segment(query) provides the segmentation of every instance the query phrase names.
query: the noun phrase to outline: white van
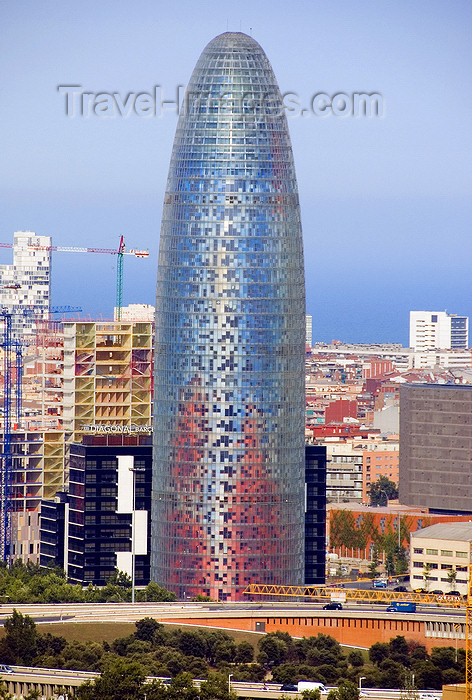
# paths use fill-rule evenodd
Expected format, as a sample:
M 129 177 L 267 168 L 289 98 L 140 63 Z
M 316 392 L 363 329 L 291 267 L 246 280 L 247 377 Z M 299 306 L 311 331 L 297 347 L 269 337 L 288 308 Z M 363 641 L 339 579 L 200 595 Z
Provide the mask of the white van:
M 303 681 L 299 681 L 297 689 L 299 693 L 308 690 L 318 690 L 323 693 L 327 693 L 329 691 L 324 684 L 319 682 Z

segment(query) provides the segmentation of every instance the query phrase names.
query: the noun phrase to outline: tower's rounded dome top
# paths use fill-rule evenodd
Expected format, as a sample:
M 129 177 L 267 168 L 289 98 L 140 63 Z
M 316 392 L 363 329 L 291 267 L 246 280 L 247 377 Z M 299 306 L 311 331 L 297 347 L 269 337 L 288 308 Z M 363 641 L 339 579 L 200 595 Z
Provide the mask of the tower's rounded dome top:
M 204 50 L 216 48 L 225 48 L 242 49 L 246 51 L 256 50 L 263 51 L 262 48 L 258 42 L 250 36 L 241 32 L 229 32 L 229 31 L 221 34 L 212 39 L 207 45 Z

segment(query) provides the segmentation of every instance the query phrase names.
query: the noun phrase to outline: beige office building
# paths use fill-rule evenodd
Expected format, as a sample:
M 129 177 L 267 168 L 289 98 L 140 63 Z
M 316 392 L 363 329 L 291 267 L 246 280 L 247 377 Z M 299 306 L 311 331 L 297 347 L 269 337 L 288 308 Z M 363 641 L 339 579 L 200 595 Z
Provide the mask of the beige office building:
M 467 595 L 468 585 L 468 569 L 471 559 L 472 523 L 464 522 L 436 524 L 415 532 L 411 533 L 410 552 L 410 584 L 413 590 L 420 588 L 425 588 L 430 591 L 438 590 L 448 594 L 451 590 L 458 591 L 463 595 Z

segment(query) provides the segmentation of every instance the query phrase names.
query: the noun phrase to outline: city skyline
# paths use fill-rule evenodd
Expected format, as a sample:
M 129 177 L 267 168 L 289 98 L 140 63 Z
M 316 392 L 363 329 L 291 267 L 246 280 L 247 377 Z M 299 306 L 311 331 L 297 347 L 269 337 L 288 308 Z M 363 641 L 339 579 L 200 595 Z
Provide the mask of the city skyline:
M 212 2 L 198 9 L 185 1 L 181 7 L 189 22 L 182 27 L 180 10 L 139 2 L 130 16 L 123 1 L 97 8 L 87 1 L 70 13 L 64 4 L 5 6 L 0 10 L 7 31 L 2 58 L 9 65 L 3 96 L 5 169 L 2 190 L 3 227 L 0 242 L 11 242 L 14 231 L 28 228 L 40 235 L 52 236 L 55 245 L 117 246 L 122 233 L 129 247 L 150 248 L 147 273 L 140 262 L 126 261 L 124 303 L 153 303 L 159 222 L 175 118 L 173 112 L 162 118 L 70 119 L 64 112 L 64 97 L 56 86 L 80 83 L 84 90 L 119 93 L 150 91 L 160 83 L 167 99 L 174 99 L 176 85 L 183 85 L 208 35 L 240 27 L 264 45 L 284 91 L 297 93 L 305 105 L 316 92 L 336 93 L 377 92 L 383 95 L 385 110 L 383 118 L 290 117 L 290 126 L 299 179 L 305 237 L 307 284 L 307 312 L 312 315 L 314 340 L 395 341 L 407 344 L 409 309 L 448 309 L 472 317 L 465 265 L 470 249 L 469 236 L 471 171 L 467 156 L 471 144 L 467 121 L 469 95 L 466 89 L 471 48 L 466 37 L 472 10 L 464 1 L 446 7 L 441 3 L 361 3 L 355 8 L 345 1 L 335 5 L 294 3 L 289 10 L 279 1 L 270 14 L 244 0 L 238 6 L 238 17 Z M 86 315 L 111 317 L 115 292 L 113 260 L 61 256 L 53 264 L 53 302 L 82 306 Z M 101 281 L 99 290 L 81 285 L 85 271 Z M 10 251 L 0 252 L 0 264 L 10 263 Z

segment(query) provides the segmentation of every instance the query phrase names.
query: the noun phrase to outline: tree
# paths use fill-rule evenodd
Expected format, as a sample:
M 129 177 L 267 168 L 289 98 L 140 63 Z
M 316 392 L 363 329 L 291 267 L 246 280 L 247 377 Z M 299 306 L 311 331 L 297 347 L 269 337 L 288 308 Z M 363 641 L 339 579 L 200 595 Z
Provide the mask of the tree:
M 144 591 L 140 591 L 138 598 L 140 601 L 157 602 L 172 602 L 178 600 L 175 594 L 167 590 L 167 589 L 153 581 L 151 581 L 146 587 Z
M 0 700 L 13 700 L 14 696 L 9 692 L 7 687 L 5 683 L 1 681 L 0 682 Z M 26 698 L 28 697 L 27 695 Z
M 402 663 L 397 662 L 390 658 L 387 658 L 380 663 L 379 667 L 381 671 L 381 687 L 386 688 L 397 688 L 401 687 L 404 678 L 405 668 Z
M 364 657 L 361 651 L 357 650 L 352 650 L 348 655 L 347 659 L 348 661 L 353 667 L 358 668 L 363 666 L 364 664 Z
M 122 588 L 127 589 L 132 587 L 132 580 L 128 573 L 118 570 L 117 568 L 108 580 L 109 584 L 116 585 Z
M 456 581 L 457 577 L 457 571 L 454 569 L 450 569 L 447 573 L 447 579 L 450 591 L 454 590 L 455 588 Z
M 372 560 L 368 567 L 369 569 L 369 575 L 371 579 L 373 579 L 377 577 L 378 573 L 378 567 L 380 563 L 378 553 L 377 547 L 375 546 L 374 546 L 372 554 Z
M 455 667 L 455 651 L 453 647 L 436 647 L 432 649 L 431 656 L 431 660 L 434 665 L 442 670 Z
M 12 616 L 7 618 L 4 624 L 6 635 L 3 643 L 10 654 L 9 662 L 20 665 L 30 665 L 37 652 L 37 636 L 36 625 L 31 617 L 27 615 L 24 616 L 14 608 Z
M 140 640 L 152 642 L 154 638 L 157 631 L 164 629 L 164 626 L 156 621 L 155 619 L 148 617 L 140 619 L 135 623 L 137 629 L 135 633 L 135 637 Z
M 228 678 L 221 674 L 213 674 L 205 681 L 201 683 L 199 694 L 200 700 L 237 700 L 237 695 L 232 691 L 230 692 L 229 687 Z
M 404 574 L 408 572 L 408 562 L 407 551 L 403 547 L 397 548 L 397 553 L 395 563 L 395 572 L 398 576 Z
M 388 643 L 377 642 L 370 647 L 369 652 L 369 657 L 372 662 L 376 664 L 380 664 L 384 659 L 388 658 L 390 652 L 390 648 Z
M 427 660 L 418 662 L 414 668 L 416 684 L 421 688 L 426 688 L 441 689 L 443 681 L 441 669 L 434 665 L 428 658 Z
M 396 484 L 385 476 L 381 476 L 378 480 L 372 483 L 370 489 L 370 504 L 373 506 L 386 506 L 388 501 L 394 499 L 398 499 L 398 489 Z
M 359 700 L 359 690 L 357 685 L 349 681 L 342 681 L 339 685 L 337 689 L 330 691 L 327 697 L 327 700 Z
M 285 641 L 277 637 L 275 633 L 270 633 L 261 638 L 258 644 L 260 652 L 258 656 L 258 662 L 268 667 L 281 664 L 286 660 L 287 652 L 288 649 Z
M 254 649 L 251 643 L 243 640 L 237 645 L 235 659 L 234 658 L 235 663 L 242 664 L 252 663 L 254 659 Z
M 306 690 L 302 692 L 302 696 L 303 700 L 321 700 L 321 694 L 319 690 L 317 689 L 309 689 L 311 690 Z
M 109 660 L 100 677 L 94 681 L 83 684 L 77 689 L 76 696 L 81 700 L 94 700 L 99 697 L 102 700 L 133 700 L 142 697 L 142 689 L 145 679 L 145 674 L 139 663 L 116 657 Z
M 430 578 L 430 573 L 432 568 L 430 564 L 429 563 L 425 563 L 424 565 L 422 574 L 424 582 L 424 587 L 427 591 L 429 590 Z
M 388 576 L 392 576 L 394 574 L 395 570 L 395 564 L 394 555 L 393 551 L 389 550 L 387 552 L 385 567 L 386 565 L 386 572 Z

